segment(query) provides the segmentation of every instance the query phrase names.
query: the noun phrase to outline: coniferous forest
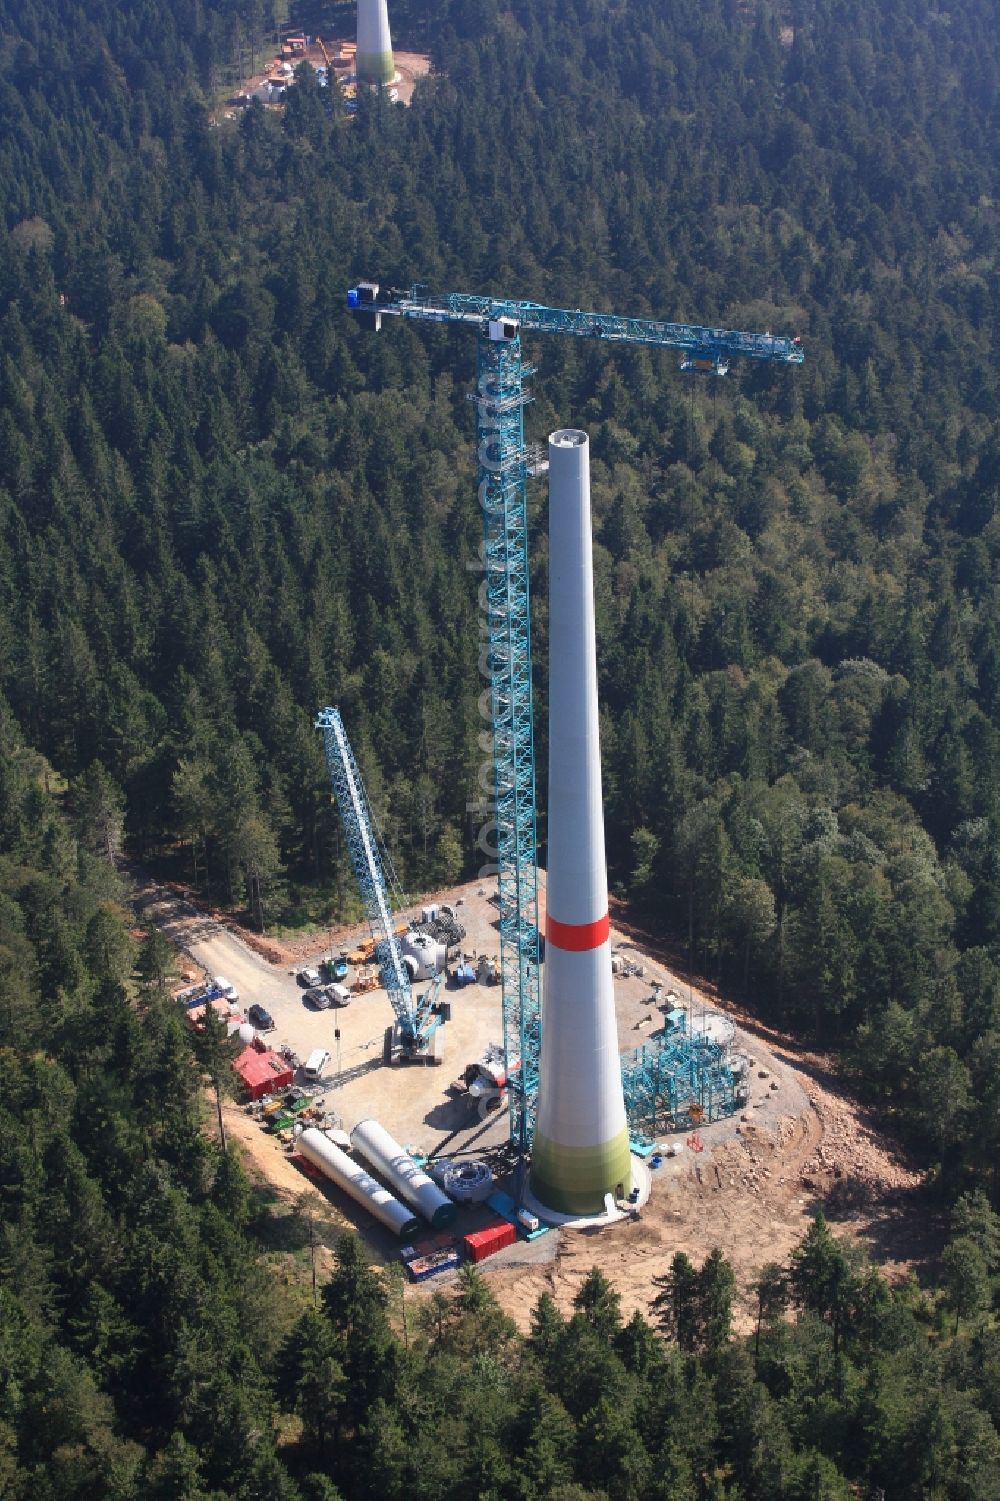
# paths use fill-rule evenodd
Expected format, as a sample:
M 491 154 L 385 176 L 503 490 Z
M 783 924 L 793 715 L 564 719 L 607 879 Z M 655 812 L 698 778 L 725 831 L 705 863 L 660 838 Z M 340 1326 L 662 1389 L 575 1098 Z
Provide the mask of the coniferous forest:
M 222 108 L 235 38 L 274 35 L 274 0 L 0 0 L 0 1493 L 20 1501 L 514 1497 L 603 1498 L 998 1498 L 1000 1186 L 1000 375 L 997 368 L 1000 36 L 987 0 L 937 10 L 922 0 L 676 0 L 393 0 L 394 39 L 435 59 L 409 110 L 363 99 L 353 120 L 304 67 L 282 110 Z M 907 1139 L 952 1235 L 934 1287 L 889 1287 L 815 1224 L 788 1266 L 761 1272 L 750 1336 L 732 1336 L 733 1280 L 724 1260 L 677 1261 L 643 1318 L 622 1324 L 614 1291 L 595 1273 L 568 1322 L 542 1300 L 527 1340 L 512 1330 L 475 1274 L 412 1329 L 346 1240 L 318 1305 L 269 1278 L 269 1224 L 237 1165 L 200 1132 L 202 1074 L 165 996 L 169 956 L 129 937 L 118 847 L 260 921 L 299 922 L 317 903 L 346 915 L 354 899 L 313 720 L 319 705 L 340 704 L 405 886 L 415 892 L 474 875 L 481 862 L 478 559 L 468 336 L 394 323 L 376 338 L 344 313 L 344 289 L 362 277 L 801 336 L 807 361 L 797 370 L 739 367 L 715 383 L 685 380 L 674 357 L 553 339 L 534 341 L 530 439 L 571 423 L 591 433 L 603 756 L 611 882 L 638 917 L 766 1019 L 835 1052 L 845 1076 Z M 545 501 L 532 496 L 538 765 L 545 767 Z M 327 35 L 352 17 L 302 17 Z

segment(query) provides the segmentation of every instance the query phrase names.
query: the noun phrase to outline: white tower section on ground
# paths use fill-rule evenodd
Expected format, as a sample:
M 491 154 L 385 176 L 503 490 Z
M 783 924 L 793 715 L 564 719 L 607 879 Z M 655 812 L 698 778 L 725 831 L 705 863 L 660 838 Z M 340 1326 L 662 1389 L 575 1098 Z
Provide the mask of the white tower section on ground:
M 392 83 L 395 73 L 387 10 L 387 0 L 358 0 L 357 17 L 357 40 L 356 71 L 359 84 L 386 85 Z
M 352 1149 L 365 1157 L 399 1195 L 436 1229 L 442 1229 L 454 1221 L 457 1211 L 455 1205 L 403 1147 L 375 1120 L 368 1119 L 357 1124 L 351 1134 Z
M 611 965 L 599 737 L 590 504 L 589 443 L 586 433 L 562 429 L 549 438 L 550 534 L 548 874 L 542 1041 L 536 1127 L 532 1150 L 531 1191 L 544 1205 L 563 1213 L 586 1215 L 602 1212 L 606 1194 L 627 1191 L 631 1181 L 629 1143 L 622 1086 Z
M 420 1226 L 412 1212 L 391 1195 L 386 1188 L 371 1177 L 358 1162 L 354 1161 L 315 1127 L 307 1127 L 296 1139 L 296 1149 L 377 1219 L 401 1237 L 408 1237 L 419 1232 Z

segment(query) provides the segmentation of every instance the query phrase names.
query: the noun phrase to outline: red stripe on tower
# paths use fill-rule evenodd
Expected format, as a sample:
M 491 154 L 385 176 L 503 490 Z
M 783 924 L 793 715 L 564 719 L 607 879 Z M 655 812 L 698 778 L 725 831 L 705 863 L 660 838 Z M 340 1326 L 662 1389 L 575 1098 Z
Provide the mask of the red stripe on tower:
M 561 923 L 549 915 L 546 919 L 546 941 L 565 951 L 582 952 L 598 948 L 609 939 L 609 914 L 605 913 L 603 917 L 592 923 L 580 924 Z

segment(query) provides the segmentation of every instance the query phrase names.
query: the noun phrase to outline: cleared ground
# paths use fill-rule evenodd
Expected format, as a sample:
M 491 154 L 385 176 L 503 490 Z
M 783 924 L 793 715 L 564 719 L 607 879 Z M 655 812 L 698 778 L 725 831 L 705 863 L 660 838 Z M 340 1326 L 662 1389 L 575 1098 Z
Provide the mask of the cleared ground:
M 744 1286 L 766 1260 L 782 1260 L 801 1237 L 812 1214 L 840 1189 L 854 1208 L 842 1231 L 866 1244 L 876 1260 L 904 1268 L 926 1248 L 926 1238 L 907 1202 L 920 1179 L 873 1122 L 839 1089 L 826 1060 L 809 1054 L 681 978 L 651 946 L 612 927 L 614 951 L 644 966 L 646 973 L 614 981 L 620 1046 L 625 1052 L 649 1037 L 661 1020 L 652 989 L 656 981 L 696 1018 L 706 1009 L 728 1011 L 737 1023 L 736 1047 L 752 1058 L 750 1103 L 739 1115 L 699 1129 L 696 1151 L 680 1133 L 680 1154 L 653 1174 L 653 1194 L 640 1220 L 595 1232 L 556 1231 L 531 1245 L 519 1245 L 486 1264 L 501 1301 L 523 1326 L 540 1291 L 547 1290 L 566 1308 L 591 1265 L 598 1261 L 622 1293 L 624 1312 L 648 1308 L 653 1277 L 666 1271 L 675 1251 L 683 1250 L 700 1262 L 716 1244 L 727 1254 Z M 355 998 L 345 1010 L 316 1012 L 305 1003 L 293 962 L 352 947 L 360 932 L 265 948 L 286 963 L 271 963 L 234 933 L 175 895 L 147 883 L 138 897 L 145 913 L 208 974 L 222 973 L 239 988 L 241 1008 L 259 1000 L 276 1019 L 272 1045 L 289 1044 L 302 1059 L 317 1046 L 333 1055 L 323 1094 L 346 1128 L 374 1115 L 402 1142 L 430 1156 L 486 1151 L 506 1138 L 506 1114 L 481 1122 L 467 1098 L 453 1095 L 450 1082 L 491 1043 L 501 1041 L 500 987 L 476 985 L 444 992 L 452 1006 L 443 1065 L 383 1066 L 382 1036 L 393 1015 L 381 988 Z M 379 1259 L 393 1256 L 395 1243 L 331 1185 L 309 1183 L 254 1121 L 231 1108 L 234 1133 L 260 1173 L 282 1194 L 320 1195 L 333 1208 L 337 1222 L 358 1227 Z M 469 957 L 499 952 L 496 910 L 487 900 L 488 888 L 474 883 L 434 896 L 453 905 L 468 934 L 463 947 Z M 465 1212 L 459 1231 L 481 1223 L 481 1212 Z
M 279 70 L 282 61 L 286 61 L 293 67 L 305 60 L 316 69 L 326 68 L 329 60 L 337 59 L 333 71 L 340 80 L 344 96 L 350 98 L 356 96 L 356 83 L 344 83 L 351 66 L 340 57 L 343 42 L 353 42 L 353 37 L 313 41 L 304 54 L 283 59 L 276 55 L 266 61 L 261 70 L 240 80 L 230 97 L 230 105 L 242 105 L 254 97 L 267 104 L 272 101 L 267 86 L 272 81 L 284 81 Z M 395 90 L 397 102 L 409 106 L 417 81 L 430 73 L 432 64 L 428 55 L 394 49 L 395 77 L 390 87 Z M 231 107 L 220 112 L 222 118 L 231 119 L 236 117 L 237 110 Z

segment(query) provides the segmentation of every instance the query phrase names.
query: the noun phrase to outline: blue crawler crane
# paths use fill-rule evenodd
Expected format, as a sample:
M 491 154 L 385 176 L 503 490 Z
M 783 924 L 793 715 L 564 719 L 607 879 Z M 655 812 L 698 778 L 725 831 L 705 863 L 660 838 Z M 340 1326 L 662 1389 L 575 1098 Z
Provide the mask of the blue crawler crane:
M 347 306 L 367 328 L 378 332 L 386 316 L 464 327 L 477 335 L 477 383 L 476 387 L 478 494 L 484 520 L 484 556 L 494 751 L 495 809 L 504 1035 L 509 1078 L 510 1138 L 519 1154 L 528 1152 L 533 1131 L 541 1032 L 537 882 L 537 852 L 527 516 L 527 478 L 545 467 L 539 451 L 524 445 L 525 377 L 533 372 L 522 364 L 520 334 L 554 334 L 600 340 L 610 345 L 657 347 L 682 351 L 681 369 L 689 373 L 725 375 L 734 356 L 794 367 L 805 358 L 798 338 L 547 307 L 533 302 L 461 293 L 433 294 L 423 285 L 401 290 L 365 280 L 347 291 Z M 509 1067 L 519 1059 L 522 1066 L 512 1074 Z
M 322 731 L 328 767 L 352 863 L 374 943 L 381 983 L 386 990 L 396 1018 L 386 1037 L 386 1061 L 439 1061 L 432 1051 L 431 1039 L 443 1019 L 438 996 L 445 976 L 441 971 L 422 995 L 415 998 L 399 946 L 378 840 L 363 782 L 338 709 L 329 706 L 320 712 L 315 726 Z

